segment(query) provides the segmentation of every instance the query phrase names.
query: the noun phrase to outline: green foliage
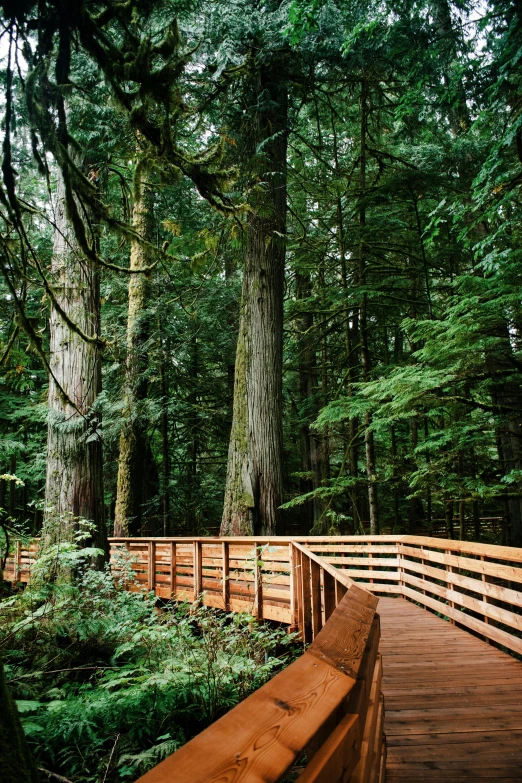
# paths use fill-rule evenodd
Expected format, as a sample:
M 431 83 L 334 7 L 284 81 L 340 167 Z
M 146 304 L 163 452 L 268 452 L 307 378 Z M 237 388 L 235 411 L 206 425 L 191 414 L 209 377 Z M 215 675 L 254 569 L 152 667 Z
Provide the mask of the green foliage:
M 7 678 L 21 714 L 24 731 L 40 767 L 53 770 L 79 783 L 132 780 L 168 755 L 266 681 L 293 653 L 293 638 L 284 631 L 258 623 L 248 615 L 229 615 L 194 604 L 165 604 L 159 608 L 154 595 L 127 591 L 131 569 L 122 561 L 116 583 L 110 574 L 78 567 L 91 553 L 80 549 L 76 551 L 76 581 L 61 583 L 37 580 L 32 588 L 0 603 L 1 648 L 6 664 Z M 58 554 L 71 567 L 72 552 Z

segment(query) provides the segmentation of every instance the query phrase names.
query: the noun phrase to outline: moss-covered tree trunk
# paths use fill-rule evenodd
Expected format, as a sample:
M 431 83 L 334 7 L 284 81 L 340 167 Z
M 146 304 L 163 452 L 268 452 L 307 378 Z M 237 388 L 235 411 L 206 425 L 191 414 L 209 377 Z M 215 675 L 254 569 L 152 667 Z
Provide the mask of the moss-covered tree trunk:
M 100 289 L 99 270 L 80 251 L 66 209 L 65 184 L 59 172 L 55 208 L 55 226 L 52 267 L 56 305 L 51 306 L 50 323 L 50 370 L 48 400 L 48 426 L 45 500 L 47 512 L 44 540 L 46 544 L 72 539 L 79 518 L 89 520 L 93 525 L 92 544 L 106 551 L 107 543 L 104 514 L 102 444 L 100 415 L 94 408 L 101 386 L 101 353 L 98 338 L 100 331 Z M 100 567 L 105 558 L 99 558 Z
M 149 334 L 147 319 L 147 307 L 150 289 L 150 273 L 139 272 L 150 265 L 151 259 L 147 246 L 137 240 L 131 240 L 130 269 L 137 272 L 130 276 L 128 290 L 127 349 L 124 396 L 125 400 L 119 446 L 119 455 L 114 527 L 114 535 L 119 536 L 135 535 L 140 531 L 142 524 L 144 477 L 146 470 L 145 461 L 150 454 L 146 437 L 145 419 L 142 408 L 148 391 L 145 373 L 147 362 L 145 344 Z M 151 187 L 146 181 L 146 169 L 139 165 L 136 173 L 134 189 L 133 228 L 144 241 L 151 242 L 153 237 L 153 195 Z
M 26 741 L 19 715 L 14 701 L 9 691 L 5 678 L 3 663 L 0 658 L 0 780 L 4 783 L 38 783 L 39 778 L 37 770 Z
M 235 370 L 233 417 L 229 448 L 226 485 L 221 535 L 250 535 L 254 533 L 273 534 L 276 530 L 283 488 L 282 471 L 282 378 L 283 310 L 286 218 L 287 93 L 284 78 L 284 58 L 280 57 L 258 67 L 252 79 L 253 88 L 248 96 L 248 105 L 255 107 L 249 123 L 249 139 L 252 169 L 251 210 L 246 226 L 243 282 Z

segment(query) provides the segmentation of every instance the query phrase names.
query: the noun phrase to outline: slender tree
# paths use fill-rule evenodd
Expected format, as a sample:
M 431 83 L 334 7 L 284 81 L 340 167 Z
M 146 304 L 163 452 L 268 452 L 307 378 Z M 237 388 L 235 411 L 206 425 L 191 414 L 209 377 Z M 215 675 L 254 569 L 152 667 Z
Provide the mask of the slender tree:
M 128 289 L 128 307 L 126 345 L 127 349 L 125 375 L 124 406 L 119 444 L 119 454 L 114 525 L 114 535 L 121 536 L 136 534 L 140 529 L 142 510 L 145 464 L 149 451 L 145 428 L 146 422 L 142 406 L 147 394 L 147 385 L 145 374 L 147 364 L 146 343 L 149 334 L 147 308 L 149 303 L 151 254 L 149 248 L 153 238 L 153 193 L 151 183 L 147 180 L 148 170 L 142 159 L 137 166 L 135 177 L 132 225 L 137 237 L 131 239 L 130 268 L 131 272 Z

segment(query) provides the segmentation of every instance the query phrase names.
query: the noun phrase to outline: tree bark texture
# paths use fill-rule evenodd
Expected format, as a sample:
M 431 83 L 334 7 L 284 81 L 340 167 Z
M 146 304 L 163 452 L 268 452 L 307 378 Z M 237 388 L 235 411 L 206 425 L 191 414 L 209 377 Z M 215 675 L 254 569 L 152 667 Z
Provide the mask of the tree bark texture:
M 253 92 L 248 96 L 250 105 L 254 105 L 249 139 L 252 168 L 252 208 L 245 231 L 245 253 L 239 329 L 235 369 L 233 417 L 230 440 L 221 535 L 234 535 L 259 533 L 272 534 L 276 531 L 283 488 L 282 471 L 282 378 L 283 310 L 286 218 L 287 95 L 284 80 L 282 58 L 277 58 L 267 65 L 257 66 Z
M 73 229 L 66 212 L 65 185 L 61 173 L 58 174 L 55 213 L 55 225 L 52 268 L 56 301 L 71 323 L 67 322 L 55 305 L 51 306 L 50 323 L 50 371 L 48 399 L 48 427 L 45 502 L 46 507 L 45 542 L 49 544 L 71 539 L 80 519 L 88 520 L 95 525 L 91 543 L 107 552 L 104 510 L 101 420 L 94 406 L 101 387 L 101 359 L 99 342 L 86 340 L 75 327 L 90 339 L 100 335 L 100 305 L 99 272 L 88 259 L 80 253 Z
M 124 395 L 124 404 L 119 445 L 119 454 L 114 527 L 114 535 L 119 536 L 137 535 L 141 530 L 142 524 L 145 463 L 147 452 L 146 429 L 142 406 L 147 394 L 145 372 L 147 364 L 146 345 L 149 330 L 146 316 L 150 287 L 150 273 L 140 272 L 150 265 L 150 254 L 143 243 L 135 239 L 131 241 L 130 269 L 137 272 L 129 277 L 128 293 L 127 350 Z M 146 169 L 138 164 L 135 183 L 132 227 L 143 240 L 151 243 L 153 236 L 153 196 L 151 188 L 145 181 Z

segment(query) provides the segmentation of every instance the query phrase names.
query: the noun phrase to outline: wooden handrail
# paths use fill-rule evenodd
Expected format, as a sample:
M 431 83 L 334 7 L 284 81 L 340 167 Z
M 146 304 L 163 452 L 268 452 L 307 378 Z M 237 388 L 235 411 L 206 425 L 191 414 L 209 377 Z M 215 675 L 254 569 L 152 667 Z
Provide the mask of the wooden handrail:
M 264 566 L 259 566 L 253 540 L 245 537 L 228 539 L 196 538 L 174 538 L 110 539 L 113 560 L 119 550 L 129 552 L 137 583 L 133 589 L 153 589 L 158 596 L 195 599 L 199 587 L 203 590 L 203 603 L 233 611 L 250 611 L 260 618 L 276 620 L 300 627 L 308 638 L 314 638 L 322 626 L 317 597 L 321 596 L 321 613 L 332 612 L 332 593 L 353 581 L 377 595 L 398 595 L 413 601 L 514 652 L 522 654 L 522 549 L 488 544 L 406 535 L 394 536 L 290 537 L 256 537 L 255 544 L 263 549 Z M 19 544 L 15 556 L 9 559 L 4 572 L 6 579 L 28 581 L 35 550 L 34 543 L 29 551 Z M 311 608 L 300 602 L 291 554 L 292 547 L 302 557 L 301 546 L 308 551 L 304 570 L 310 569 Z M 194 573 L 194 554 L 196 550 L 201 553 L 200 564 Z M 319 572 L 319 593 L 316 587 Z
M 303 750 L 307 755 L 307 767 L 300 777 L 303 783 L 340 780 L 363 783 L 384 781 L 383 709 L 380 700 L 380 661 L 378 655 L 378 620 L 373 619 L 372 633 L 368 632 L 369 610 L 375 612 L 376 595 L 397 595 L 416 603 L 506 649 L 522 655 L 522 549 L 430 537 L 403 535 L 395 536 L 208 538 L 167 538 L 111 539 L 111 557 L 116 570 L 120 556 L 129 558 L 136 579 L 128 589 L 153 591 L 160 597 L 194 600 L 230 611 L 250 611 L 259 618 L 278 620 L 299 629 L 304 641 L 311 644 L 302 657 L 142 779 L 145 783 L 166 783 L 171 780 L 211 782 L 219 770 L 223 781 L 279 781 Z M 36 541 L 27 549 L 18 542 L 5 570 L 5 577 L 28 582 L 37 546 Z M 348 649 L 358 638 L 367 640 L 348 666 L 335 657 L 335 651 Z
M 174 780 L 189 783 L 210 783 L 214 781 L 243 781 L 247 783 L 277 783 L 306 751 L 306 766 L 299 779 L 306 783 L 358 783 L 383 780 L 381 759 L 383 744 L 383 704 L 380 692 L 382 666 L 378 650 L 380 628 L 376 610 L 378 598 L 353 584 L 345 592 L 327 622 L 301 657 L 225 715 L 140 779 L 138 783 L 166 783 Z M 306 559 L 310 554 L 303 547 L 294 549 Z M 318 558 L 310 556 L 309 561 L 316 563 Z M 362 746 L 369 751 L 361 754 Z

